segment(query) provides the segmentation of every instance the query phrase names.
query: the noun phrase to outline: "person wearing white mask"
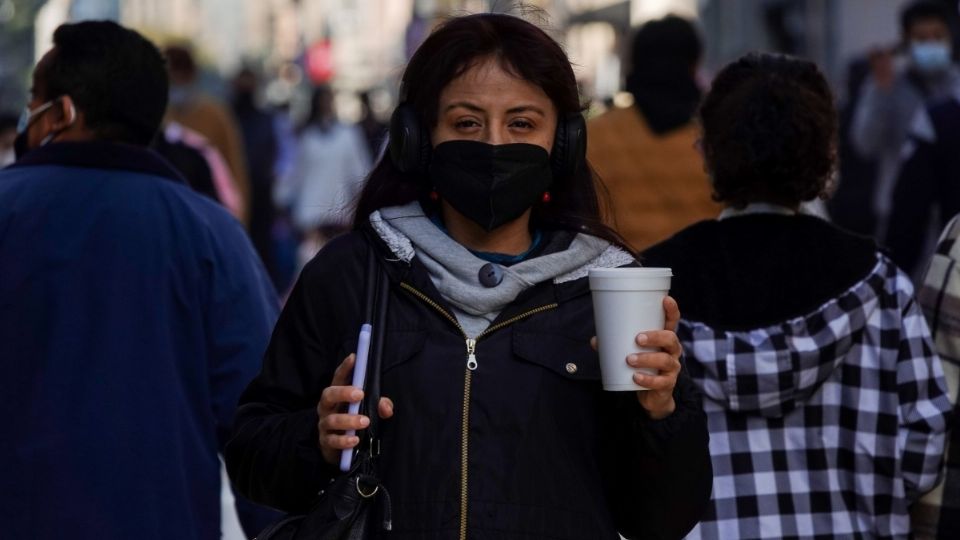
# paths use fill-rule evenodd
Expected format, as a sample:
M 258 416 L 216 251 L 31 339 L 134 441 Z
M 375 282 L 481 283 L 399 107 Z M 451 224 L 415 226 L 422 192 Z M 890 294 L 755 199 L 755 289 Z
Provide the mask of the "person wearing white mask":
M 960 91 L 960 74 L 953 58 L 953 39 L 951 23 L 957 14 L 941 2 L 929 0 L 919 0 L 907 5 L 901 14 L 902 54 L 898 55 L 895 50 L 876 50 L 871 53 L 870 60 L 871 74 L 862 87 L 850 132 L 852 146 L 863 158 L 877 161 L 878 169 L 871 205 L 876 219 L 875 237 L 884 239 L 888 230 L 895 182 L 902 161 L 901 151 L 906 140 L 913 117 L 927 104 Z

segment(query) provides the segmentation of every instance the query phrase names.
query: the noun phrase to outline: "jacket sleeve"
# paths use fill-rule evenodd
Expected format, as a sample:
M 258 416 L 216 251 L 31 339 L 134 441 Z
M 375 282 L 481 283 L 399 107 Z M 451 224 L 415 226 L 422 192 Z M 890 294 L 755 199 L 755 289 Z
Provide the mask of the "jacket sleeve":
M 937 352 L 943 361 L 943 368 L 948 384 L 951 402 L 956 404 L 960 382 L 960 264 L 960 244 L 956 241 L 960 234 L 960 216 L 956 216 L 947 225 L 938 243 L 936 251 L 928 265 L 917 298 L 929 326 Z
M 275 290 L 246 234 L 236 221 L 230 220 L 229 230 L 216 230 L 213 247 L 214 257 L 210 262 L 207 277 L 207 299 L 204 315 L 204 326 L 209 363 L 209 377 L 208 386 L 211 399 L 211 410 L 216 426 L 218 447 L 222 452 L 229 438 L 238 400 L 244 388 L 257 374 L 279 310 L 279 302 Z
M 611 406 L 616 412 L 605 427 L 605 456 L 603 464 L 609 499 L 619 531 L 625 538 L 662 539 L 681 539 L 698 523 L 710 500 L 713 478 L 708 445 L 709 439 L 705 414 L 702 409 L 699 393 L 684 369 L 678 379 L 674 393 L 676 404 L 676 412 L 661 420 L 651 420 L 638 402 L 633 392 L 611 393 Z
M 893 197 L 893 204 L 886 236 L 886 244 L 889 248 L 894 262 L 906 272 L 911 273 L 920 261 L 924 235 L 929 221 L 929 213 L 933 207 L 937 188 L 937 176 L 942 173 L 937 157 L 937 153 L 934 143 L 916 140 L 908 143 L 912 153 L 902 166 L 896 184 Z
M 901 462 L 907 497 L 911 502 L 933 488 L 939 480 L 944 455 L 947 423 L 951 407 L 947 394 L 945 379 L 940 360 L 934 350 L 927 324 L 911 296 L 904 301 L 902 327 L 896 371 L 900 413 L 900 428 L 898 432 L 898 446 L 903 449 Z
M 225 451 L 226 465 L 238 491 L 254 501 L 289 512 L 300 512 L 307 509 L 323 485 L 336 474 L 336 468 L 324 462 L 318 446 L 318 418 L 316 407 L 323 389 L 329 385 L 333 372 L 342 359 L 336 357 L 340 351 L 336 319 L 329 313 L 334 309 L 345 309 L 351 305 L 343 296 L 331 297 L 331 276 L 317 267 L 333 265 L 320 261 L 331 257 L 318 256 L 304 269 L 281 314 L 265 356 L 261 372 L 241 396 L 232 438 Z
M 868 78 L 865 82 L 854 113 L 849 135 L 852 146 L 862 158 L 869 159 L 879 158 L 884 151 L 889 149 L 889 142 L 886 136 L 890 131 L 891 124 L 895 113 L 895 94 L 893 89 L 885 91 L 877 87 L 872 78 Z

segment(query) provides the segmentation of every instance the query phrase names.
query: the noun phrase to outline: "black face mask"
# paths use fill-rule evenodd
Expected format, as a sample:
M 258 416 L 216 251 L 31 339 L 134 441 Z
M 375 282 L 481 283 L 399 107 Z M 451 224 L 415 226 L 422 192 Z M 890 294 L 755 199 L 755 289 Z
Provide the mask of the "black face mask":
M 539 200 L 552 183 L 552 174 L 549 154 L 546 149 L 536 145 L 519 143 L 515 144 L 493 145 L 475 141 L 455 140 L 439 144 L 433 149 L 428 175 L 439 195 L 456 210 L 488 231 L 492 230 L 519 217 Z

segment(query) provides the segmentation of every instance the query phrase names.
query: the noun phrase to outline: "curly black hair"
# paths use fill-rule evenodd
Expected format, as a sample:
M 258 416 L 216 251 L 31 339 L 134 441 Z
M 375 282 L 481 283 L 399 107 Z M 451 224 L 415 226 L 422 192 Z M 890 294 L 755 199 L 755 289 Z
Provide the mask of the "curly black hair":
M 738 209 L 752 202 L 766 202 L 794 208 L 803 202 L 825 195 L 836 164 L 837 115 L 832 94 L 827 81 L 814 63 L 785 55 L 751 53 L 726 66 L 717 76 L 700 109 L 704 156 L 713 180 L 714 199 Z

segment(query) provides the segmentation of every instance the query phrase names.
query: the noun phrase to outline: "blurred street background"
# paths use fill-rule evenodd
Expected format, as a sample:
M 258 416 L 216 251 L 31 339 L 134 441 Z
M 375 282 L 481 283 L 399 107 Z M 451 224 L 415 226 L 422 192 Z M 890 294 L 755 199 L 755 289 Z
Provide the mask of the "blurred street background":
M 362 110 L 357 92 L 371 91 L 373 113 L 380 118 L 387 116 L 396 97 L 396 81 L 406 59 L 435 23 L 451 14 L 482 11 L 514 11 L 516 3 L 493 0 L 0 0 L 0 112 L 18 112 L 25 103 L 31 66 L 48 48 L 52 31 L 63 22 L 94 18 L 112 19 L 144 33 L 159 43 L 191 43 L 202 69 L 202 81 L 210 91 L 227 96 L 227 79 L 243 66 L 253 67 L 265 77 L 262 99 L 273 107 L 298 100 L 309 83 L 328 82 L 335 88 L 339 115 L 345 119 L 359 119 Z M 897 13 L 904 0 L 528 0 L 524 5 L 542 8 L 548 17 L 543 23 L 565 45 L 583 83 L 585 96 L 600 104 L 616 96 L 620 86 L 622 58 L 628 47 L 630 32 L 645 21 L 672 13 L 697 19 L 705 38 L 705 75 L 749 50 L 777 50 L 806 56 L 818 62 L 841 89 L 845 64 L 871 46 L 892 44 L 898 38 Z

